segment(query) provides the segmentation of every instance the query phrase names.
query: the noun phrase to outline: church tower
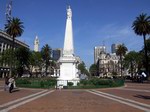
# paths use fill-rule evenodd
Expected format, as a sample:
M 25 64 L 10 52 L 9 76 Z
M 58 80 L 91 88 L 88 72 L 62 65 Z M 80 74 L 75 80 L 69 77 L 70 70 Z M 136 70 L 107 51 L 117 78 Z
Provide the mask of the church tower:
M 77 66 L 77 61 L 74 55 L 73 37 L 72 22 L 72 11 L 70 7 L 71 6 L 68 6 L 67 11 L 67 15 L 66 26 L 65 33 L 64 44 L 63 55 L 64 56 L 60 57 L 59 61 L 60 67 L 60 75 L 57 82 L 58 87 L 60 85 L 67 86 L 68 81 L 69 82 L 72 82 L 74 85 L 75 87 L 79 81 L 78 74 L 77 75 L 78 71 Z
M 39 40 L 37 35 L 34 41 L 34 50 L 35 52 L 39 52 Z

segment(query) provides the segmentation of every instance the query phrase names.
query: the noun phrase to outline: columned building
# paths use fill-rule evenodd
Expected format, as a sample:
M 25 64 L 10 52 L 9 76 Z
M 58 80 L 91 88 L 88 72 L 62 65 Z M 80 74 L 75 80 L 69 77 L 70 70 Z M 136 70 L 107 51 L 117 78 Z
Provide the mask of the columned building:
M 2 58 L 2 53 L 6 50 L 12 48 L 12 39 L 8 34 L 1 30 L 0 31 L 0 58 Z M 0 77 L 3 77 L 9 74 L 9 68 L 8 64 L 2 62 L 2 61 L 1 59 L 0 66 Z M 22 46 L 28 48 L 30 47 L 26 44 L 16 39 L 15 40 L 15 46 L 14 44 L 15 48 L 17 48 Z
M 63 52 L 62 48 L 55 48 L 57 49 L 53 49 L 52 52 L 52 58 L 55 62 L 55 67 L 53 67 L 53 73 L 54 71 L 53 75 L 50 76 L 54 77 L 59 77 L 60 75 L 60 69 L 59 60 L 61 56 L 62 58 Z

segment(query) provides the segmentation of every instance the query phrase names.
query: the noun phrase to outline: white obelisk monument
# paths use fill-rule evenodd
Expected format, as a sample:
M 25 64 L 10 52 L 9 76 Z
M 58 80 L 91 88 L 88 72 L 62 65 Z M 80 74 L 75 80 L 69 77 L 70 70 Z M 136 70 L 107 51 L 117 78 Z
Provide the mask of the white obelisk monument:
M 59 60 L 60 66 L 60 75 L 57 82 L 58 87 L 60 85 L 67 86 L 68 81 L 69 82 L 72 82 L 74 85 L 75 87 L 77 84 L 78 81 L 79 83 L 78 73 L 77 75 L 78 70 L 77 69 L 77 62 L 74 55 L 74 51 L 73 38 L 72 21 L 72 11 L 70 7 L 71 6 L 68 6 L 67 11 L 67 15 L 66 28 L 65 33 L 64 46 L 62 58 L 61 56 Z

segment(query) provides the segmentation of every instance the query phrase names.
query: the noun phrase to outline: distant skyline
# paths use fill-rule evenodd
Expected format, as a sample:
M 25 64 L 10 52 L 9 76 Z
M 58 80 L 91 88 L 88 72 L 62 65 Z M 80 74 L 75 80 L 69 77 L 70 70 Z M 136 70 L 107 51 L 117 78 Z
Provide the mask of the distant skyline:
M 12 16 L 20 18 L 23 23 L 24 21 L 24 27 L 25 27 L 24 31 L 23 36 L 16 38 L 28 44 L 33 51 L 35 37 L 38 36 L 40 41 L 40 49 L 47 43 L 52 49 L 59 48 L 63 48 L 66 22 L 66 8 L 68 4 L 70 5 L 73 13 L 73 23 L 74 43 L 75 55 L 79 56 L 85 63 L 89 68 L 94 62 L 94 46 L 100 46 L 105 45 L 107 52 L 111 52 L 111 45 L 114 43 L 124 43 L 127 47 L 129 51 L 133 50 L 138 51 L 142 49 L 143 45 L 143 37 L 137 36 L 134 32 L 131 27 L 133 22 L 139 14 L 144 13 L 150 14 L 150 0 L 13 0 L 12 9 Z M 3 29 L 6 22 L 5 15 L 6 9 L 6 5 L 9 0 L 0 0 L 0 29 Z

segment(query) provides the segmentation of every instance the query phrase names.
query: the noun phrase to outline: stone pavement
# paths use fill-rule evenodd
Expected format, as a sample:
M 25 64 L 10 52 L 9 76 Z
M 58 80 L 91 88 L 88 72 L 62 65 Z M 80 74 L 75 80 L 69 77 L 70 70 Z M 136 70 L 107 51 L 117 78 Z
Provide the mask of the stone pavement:
M 0 112 L 150 112 L 150 84 L 130 83 L 126 83 L 126 87 L 114 88 L 103 89 L 89 90 L 53 90 L 31 89 L 20 89 L 10 94 L 8 91 L 4 91 L 0 88 L 0 100 Z

